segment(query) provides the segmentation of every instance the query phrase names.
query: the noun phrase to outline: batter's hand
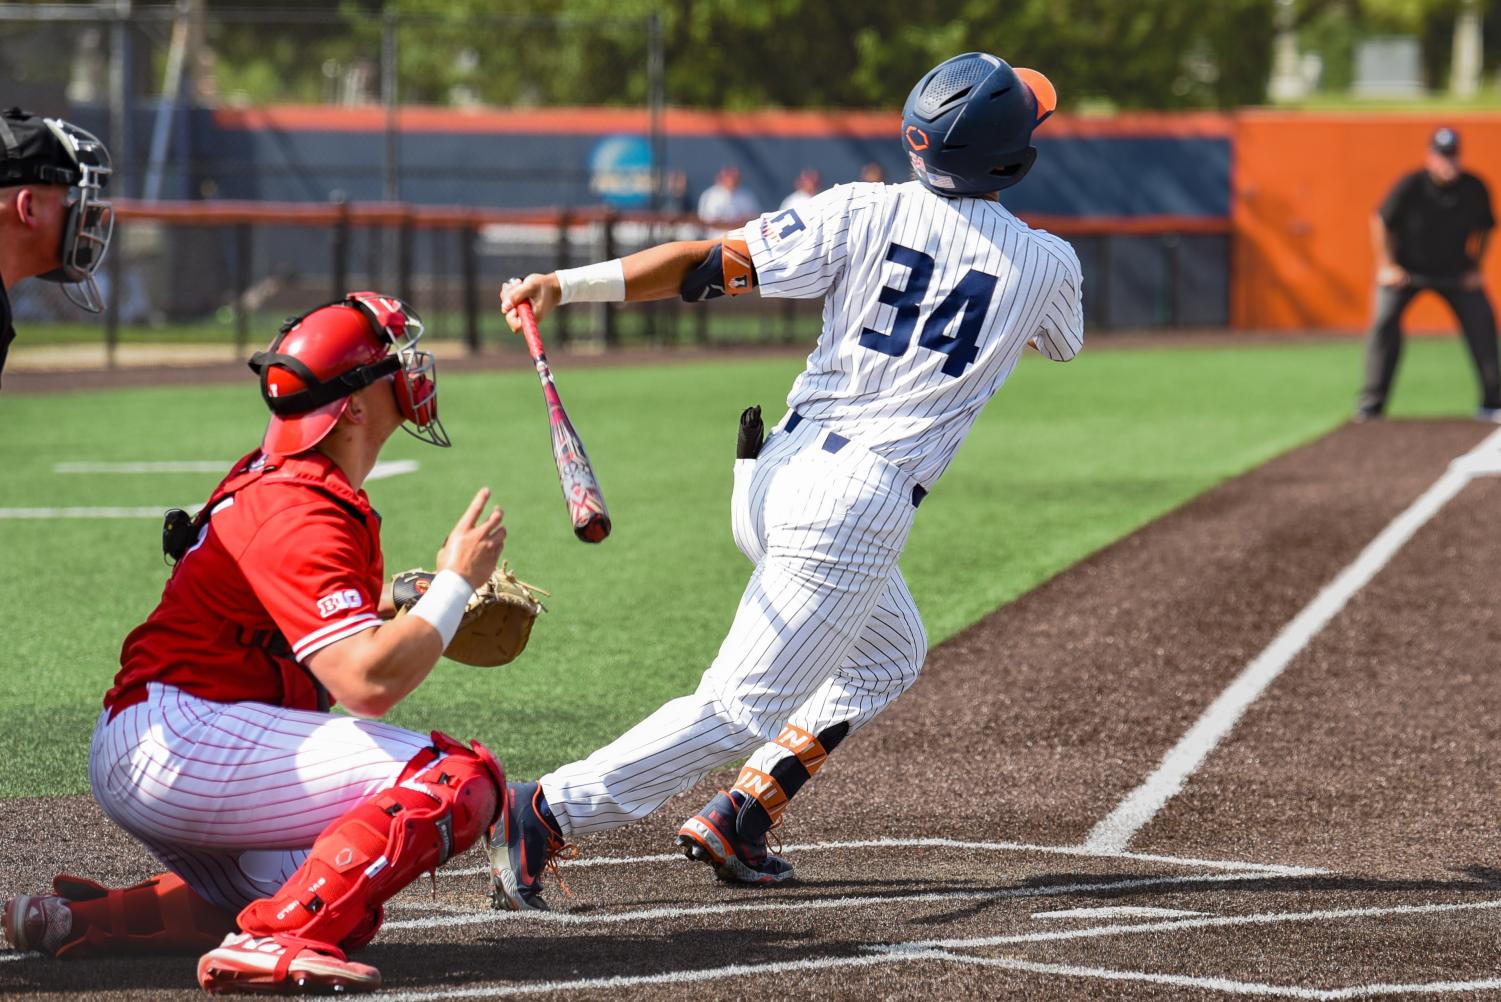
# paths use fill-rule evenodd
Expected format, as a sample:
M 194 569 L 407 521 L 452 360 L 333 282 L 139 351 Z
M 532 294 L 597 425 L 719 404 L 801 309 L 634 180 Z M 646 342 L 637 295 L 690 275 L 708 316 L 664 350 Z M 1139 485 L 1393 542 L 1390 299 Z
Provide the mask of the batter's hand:
M 1404 287 L 1410 283 L 1410 276 L 1406 270 L 1396 265 L 1383 265 L 1377 270 L 1377 284 L 1386 287 Z
M 1461 287 L 1468 291 L 1474 291 L 1483 288 L 1484 283 L 1482 274 L 1479 270 L 1471 269 L 1464 273 L 1461 280 Z
M 480 516 L 490 495 L 489 488 L 481 488 L 455 526 L 436 556 L 436 571 L 452 570 L 459 574 L 475 588 L 480 588 L 494 573 L 503 549 L 506 531 L 502 523 L 503 511 L 497 505 L 483 521 Z
M 519 332 L 521 328 L 520 320 L 515 311 L 515 305 L 522 301 L 530 301 L 535 318 L 540 321 L 560 303 L 561 293 L 559 282 L 555 273 L 543 274 L 534 273 L 523 279 L 511 279 L 503 285 L 500 297 L 502 309 L 506 320 L 513 332 Z

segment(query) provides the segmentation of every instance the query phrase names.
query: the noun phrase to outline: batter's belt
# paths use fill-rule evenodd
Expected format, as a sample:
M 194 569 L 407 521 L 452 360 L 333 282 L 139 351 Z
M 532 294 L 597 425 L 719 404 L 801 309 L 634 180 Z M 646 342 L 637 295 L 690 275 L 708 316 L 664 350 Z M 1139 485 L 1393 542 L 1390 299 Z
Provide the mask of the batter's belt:
M 820 429 L 816 434 L 820 435 L 819 447 L 831 454 L 836 454 L 851 446 L 867 451 L 862 447 L 852 443 L 850 439 L 835 432 Z M 793 410 L 780 426 L 780 432 L 789 435 L 805 422 L 814 427 L 818 427 L 814 422 Z M 908 477 L 911 487 L 911 502 L 915 509 L 922 503 L 928 492 L 925 487 Z M 870 454 L 884 462 L 889 462 L 874 454 Z

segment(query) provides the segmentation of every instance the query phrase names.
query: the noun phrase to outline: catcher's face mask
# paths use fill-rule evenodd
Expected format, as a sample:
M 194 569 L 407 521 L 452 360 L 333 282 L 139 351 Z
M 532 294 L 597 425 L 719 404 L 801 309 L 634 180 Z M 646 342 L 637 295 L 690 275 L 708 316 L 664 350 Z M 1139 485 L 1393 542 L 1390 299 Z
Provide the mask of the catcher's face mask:
M 425 329 L 416 311 L 399 300 L 370 293 L 353 293 L 347 300 L 364 312 L 389 341 L 400 366 L 395 374 L 393 387 L 400 412 L 405 420 L 401 427 L 415 438 L 441 447 L 452 444 L 438 416 L 436 364 L 433 354 L 415 348 Z
M 93 276 L 106 254 L 112 235 L 114 220 L 112 204 L 102 194 L 111 172 L 110 158 L 103 144 L 90 133 L 59 119 L 48 118 L 43 121 L 72 160 L 71 182 L 60 250 L 60 267 L 37 277 L 45 280 L 63 284 L 65 293 L 74 304 L 91 313 L 102 312 L 103 301 Z M 58 175 L 70 174 L 65 167 Z

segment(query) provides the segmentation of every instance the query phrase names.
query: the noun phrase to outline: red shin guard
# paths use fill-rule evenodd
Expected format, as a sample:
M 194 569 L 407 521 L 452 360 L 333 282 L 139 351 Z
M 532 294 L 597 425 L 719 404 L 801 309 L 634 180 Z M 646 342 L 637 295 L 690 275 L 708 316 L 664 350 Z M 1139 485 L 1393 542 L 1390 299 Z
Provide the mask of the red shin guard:
M 489 751 L 475 741 L 470 749 L 435 731 L 432 746 L 409 761 L 395 784 L 347 812 L 320 835 L 305 862 L 275 896 L 251 903 L 237 916 L 241 930 L 255 936 L 286 935 L 332 944 L 345 941 L 387 901 L 422 873 L 436 869 L 452 855 L 471 847 L 498 813 L 506 789 L 503 768 Z
M 197 894 L 175 874 L 166 873 L 127 888 L 113 889 L 83 878 L 60 874 L 54 881 L 54 891 L 68 901 L 73 923 L 72 937 L 56 951 L 56 957 L 72 959 L 113 954 L 197 954 L 216 946 L 235 926 L 233 913 L 216 907 Z

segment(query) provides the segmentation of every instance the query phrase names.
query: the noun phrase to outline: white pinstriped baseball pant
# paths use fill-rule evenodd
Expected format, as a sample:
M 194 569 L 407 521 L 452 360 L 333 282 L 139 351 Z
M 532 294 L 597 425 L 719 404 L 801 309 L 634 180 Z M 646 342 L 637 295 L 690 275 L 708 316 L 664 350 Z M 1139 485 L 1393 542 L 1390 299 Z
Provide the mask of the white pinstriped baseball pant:
M 427 736 L 379 722 L 251 702 L 221 703 L 200 699 L 173 687 L 152 683 L 146 701 L 124 708 L 112 721 L 105 710 L 96 726 L 89 755 L 91 787 L 106 814 L 142 842 L 160 862 L 215 906 L 237 911 L 253 900 L 274 894 L 301 864 L 319 833 L 350 809 L 390 785 L 413 756 L 432 743 Z
M 748 764 L 765 772 L 789 752 L 772 742 L 788 722 L 815 734 L 844 721 L 854 730 L 867 723 L 915 681 L 927 651 L 927 635 L 897 564 L 915 515 L 912 481 L 896 467 L 851 442 L 829 452 L 826 431 L 805 419 L 792 432 L 774 431 L 757 461 L 737 461 L 731 517 L 736 544 L 756 564 L 727 637 L 694 694 L 670 701 L 609 745 L 542 778 L 544 796 L 565 835 L 605 830 L 645 816 L 716 767 L 752 753 Z

